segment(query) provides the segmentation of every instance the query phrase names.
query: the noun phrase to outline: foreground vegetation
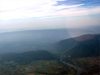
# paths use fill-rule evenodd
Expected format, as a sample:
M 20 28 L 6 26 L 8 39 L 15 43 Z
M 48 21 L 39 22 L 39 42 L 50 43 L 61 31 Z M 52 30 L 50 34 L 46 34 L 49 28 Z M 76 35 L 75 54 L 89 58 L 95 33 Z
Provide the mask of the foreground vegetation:
M 67 75 L 65 74 L 69 75 L 73 75 L 77 72 L 72 68 L 57 62 L 56 60 L 51 60 L 49 61 L 34 61 L 29 64 L 23 64 L 25 65 L 19 64 L 17 63 L 12 61 L 3 63 L 0 64 L 0 75 L 42 75 L 40 74 L 47 75 Z

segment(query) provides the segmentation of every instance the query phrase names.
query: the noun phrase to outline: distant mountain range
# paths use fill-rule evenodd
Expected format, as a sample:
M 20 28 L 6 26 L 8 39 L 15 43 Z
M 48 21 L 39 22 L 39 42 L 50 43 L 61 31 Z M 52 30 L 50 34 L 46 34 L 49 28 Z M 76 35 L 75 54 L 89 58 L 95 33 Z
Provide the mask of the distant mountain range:
M 92 39 L 96 36 L 98 35 L 93 35 L 91 34 L 90 33 L 95 33 L 93 34 L 99 33 L 99 30 L 96 31 L 94 28 L 93 32 L 90 28 L 90 30 L 86 29 L 87 30 L 81 29 L 48 29 L 46 30 L 34 30 L 24 31 L 8 32 L 4 33 L 0 33 L 0 54 L 7 53 L 17 53 L 29 51 L 42 50 L 40 49 L 47 50 L 53 52 L 59 52 L 63 53 L 64 51 L 68 51 L 74 47 L 78 46 L 79 43 L 84 41 Z M 85 35 L 87 33 L 89 33 L 89 34 Z M 77 37 L 75 36 L 79 36 L 81 37 Z M 75 34 L 72 33 L 77 33 Z M 80 35 L 83 35 L 81 36 Z M 64 40 L 65 39 L 67 40 Z M 58 42 L 59 41 L 61 42 Z

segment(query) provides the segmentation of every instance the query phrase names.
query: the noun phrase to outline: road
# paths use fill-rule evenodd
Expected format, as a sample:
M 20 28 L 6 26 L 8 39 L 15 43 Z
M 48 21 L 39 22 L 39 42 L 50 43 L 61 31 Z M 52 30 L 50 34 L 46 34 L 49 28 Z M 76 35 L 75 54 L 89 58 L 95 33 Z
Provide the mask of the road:
M 61 62 L 66 65 L 74 68 L 77 72 L 75 75 L 80 75 L 80 74 L 84 69 L 81 68 L 69 63 L 63 61 L 61 57 L 60 59 L 60 63 Z

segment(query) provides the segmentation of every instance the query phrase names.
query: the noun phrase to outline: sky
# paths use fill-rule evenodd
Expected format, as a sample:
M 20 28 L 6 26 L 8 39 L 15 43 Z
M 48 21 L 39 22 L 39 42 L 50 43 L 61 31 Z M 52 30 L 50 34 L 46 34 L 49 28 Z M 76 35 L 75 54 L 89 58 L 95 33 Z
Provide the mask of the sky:
M 37 29 L 48 29 L 65 28 L 79 28 L 95 26 L 100 26 L 100 0 L 0 0 L 0 32 L 5 31 L 23 30 L 28 30 L 32 29 L 36 30 Z

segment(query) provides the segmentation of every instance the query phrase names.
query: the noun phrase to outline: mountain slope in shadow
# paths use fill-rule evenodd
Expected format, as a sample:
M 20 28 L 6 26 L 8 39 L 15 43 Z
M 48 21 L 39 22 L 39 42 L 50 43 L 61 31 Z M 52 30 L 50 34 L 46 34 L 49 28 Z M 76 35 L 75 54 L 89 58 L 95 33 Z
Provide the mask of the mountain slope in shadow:
M 40 50 L 36 51 L 32 51 L 20 53 L 15 53 L 1 54 L 0 56 L 0 60 L 3 61 L 12 61 L 22 63 L 29 63 L 33 61 L 42 60 L 54 60 L 55 58 L 55 56 L 49 52 L 44 50 Z
M 100 34 L 85 34 L 87 35 L 78 36 L 80 37 L 68 38 L 70 39 L 63 40 L 57 43 L 53 46 L 52 50 L 55 50 L 55 52 L 61 53 L 68 57 L 68 56 L 75 57 L 80 57 L 95 56 L 99 56 L 100 52 Z

